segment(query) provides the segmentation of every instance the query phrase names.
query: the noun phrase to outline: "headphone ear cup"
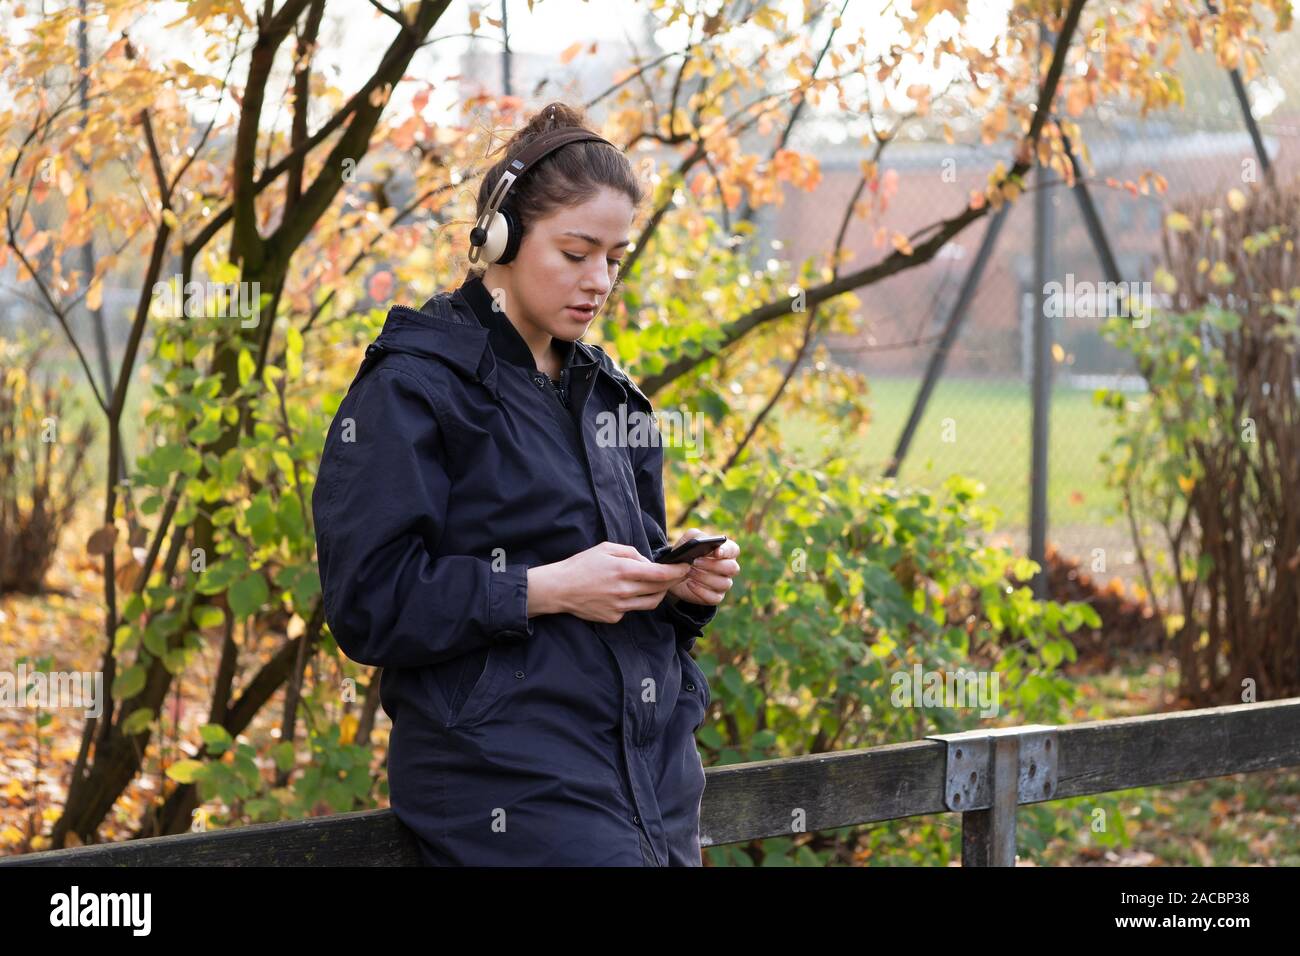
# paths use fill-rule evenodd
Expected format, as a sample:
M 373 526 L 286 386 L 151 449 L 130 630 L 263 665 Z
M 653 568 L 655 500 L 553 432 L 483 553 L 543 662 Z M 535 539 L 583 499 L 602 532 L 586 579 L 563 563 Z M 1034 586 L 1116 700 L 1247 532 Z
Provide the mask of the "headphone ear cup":
M 498 210 L 494 215 L 487 229 L 487 237 L 479 251 L 478 256 L 479 260 L 489 263 L 499 262 L 501 257 L 509 244 L 509 223 L 502 210 Z
M 499 209 L 497 218 L 504 219 L 506 226 L 506 239 L 499 257 L 491 261 L 499 264 L 506 264 L 513 260 L 521 243 L 523 230 L 517 217 L 508 206 L 504 206 Z

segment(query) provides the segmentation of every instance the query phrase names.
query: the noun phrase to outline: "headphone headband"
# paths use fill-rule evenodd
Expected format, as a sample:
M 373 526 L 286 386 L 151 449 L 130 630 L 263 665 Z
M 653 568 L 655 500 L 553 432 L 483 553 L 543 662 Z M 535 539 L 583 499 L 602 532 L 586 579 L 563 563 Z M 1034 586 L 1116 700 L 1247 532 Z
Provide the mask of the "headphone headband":
M 484 211 L 471 231 L 469 259 L 471 263 L 477 262 L 481 247 L 487 242 L 488 230 L 504 201 L 507 193 L 514 182 L 549 154 L 573 142 L 594 141 L 613 146 L 608 140 L 589 130 L 578 127 L 564 127 L 543 133 L 528 144 L 508 165 L 495 185 Z

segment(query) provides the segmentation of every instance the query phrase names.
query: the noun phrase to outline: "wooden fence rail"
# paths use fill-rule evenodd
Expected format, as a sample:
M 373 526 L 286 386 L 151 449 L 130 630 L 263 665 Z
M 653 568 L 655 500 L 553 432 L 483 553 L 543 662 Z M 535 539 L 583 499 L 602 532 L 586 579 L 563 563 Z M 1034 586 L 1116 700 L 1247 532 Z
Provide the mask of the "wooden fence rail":
M 712 846 L 938 813 L 961 811 L 963 865 L 1014 865 L 1017 805 L 1241 773 L 1300 766 L 1300 697 L 1281 700 L 1057 726 L 1038 725 L 931 737 L 908 743 L 709 768 L 701 813 L 701 845 Z M 413 835 L 386 809 L 1 857 L 0 866 L 45 865 L 147 866 L 158 865 L 420 865 Z

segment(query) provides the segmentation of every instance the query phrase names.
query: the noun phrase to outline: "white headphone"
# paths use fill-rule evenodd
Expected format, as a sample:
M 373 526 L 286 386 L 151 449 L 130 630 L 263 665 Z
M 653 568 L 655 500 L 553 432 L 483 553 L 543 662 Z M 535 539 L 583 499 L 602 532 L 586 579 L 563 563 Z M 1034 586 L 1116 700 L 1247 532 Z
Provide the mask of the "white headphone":
M 483 215 L 479 217 L 470 234 L 469 262 L 476 263 L 480 258 L 489 263 L 506 264 L 514 258 L 522 238 L 522 226 L 517 217 L 508 207 L 501 208 L 510 186 L 533 166 L 551 153 L 573 142 L 596 141 L 615 146 L 599 135 L 580 127 L 566 127 L 546 132 L 531 142 L 509 164 L 494 187 Z

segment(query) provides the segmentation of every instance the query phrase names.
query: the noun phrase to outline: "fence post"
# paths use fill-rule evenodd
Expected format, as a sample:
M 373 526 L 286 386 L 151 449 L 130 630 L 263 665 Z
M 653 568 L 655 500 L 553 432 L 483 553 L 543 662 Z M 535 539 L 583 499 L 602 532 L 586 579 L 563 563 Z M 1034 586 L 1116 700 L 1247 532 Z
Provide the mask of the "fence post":
M 1016 727 L 974 730 L 949 734 L 927 735 L 927 739 L 942 741 L 947 745 L 943 801 L 950 811 L 962 812 L 962 866 L 1014 866 L 1016 857 L 1016 811 L 1019 804 L 1050 799 L 1057 787 L 1057 729 L 1049 725 L 1034 724 Z

